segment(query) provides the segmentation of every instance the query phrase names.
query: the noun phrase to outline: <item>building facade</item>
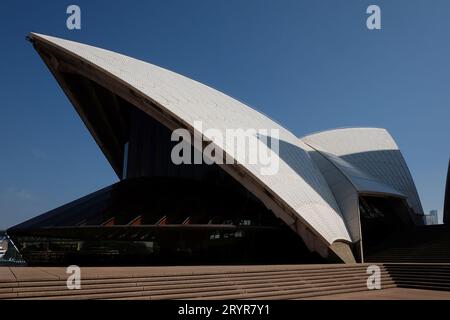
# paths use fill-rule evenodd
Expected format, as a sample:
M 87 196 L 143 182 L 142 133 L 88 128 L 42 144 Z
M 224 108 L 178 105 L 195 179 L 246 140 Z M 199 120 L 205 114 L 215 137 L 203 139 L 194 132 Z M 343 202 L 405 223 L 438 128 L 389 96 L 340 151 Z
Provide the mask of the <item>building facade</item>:
M 363 260 L 365 254 L 390 234 L 423 222 L 423 210 L 413 181 L 399 148 L 386 130 L 373 128 L 338 129 L 315 134 L 300 139 L 284 127 L 252 108 L 208 86 L 157 66 L 106 50 L 58 38 L 32 33 L 29 39 L 66 94 L 119 178 L 118 183 L 11 228 L 7 231 L 23 256 L 29 263 L 128 264 L 268 263 L 333 261 L 350 263 Z M 234 161 L 221 163 L 193 165 L 173 163 L 171 156 L 174 145 L 172 132 L 182 128 L 194 136 L 199 136 Z M 249 163 L 233 157 L 236 145 L 214 139 L 211 129 L 224 134 L 229 128 L 267 132 L 268 137 L 257 137 L 257 148 L 276 158 L 278 165 L 276 174 L 265 174 L 261 163 Z M 275 140 L 278 147 L 276 151 L 271 147 Z

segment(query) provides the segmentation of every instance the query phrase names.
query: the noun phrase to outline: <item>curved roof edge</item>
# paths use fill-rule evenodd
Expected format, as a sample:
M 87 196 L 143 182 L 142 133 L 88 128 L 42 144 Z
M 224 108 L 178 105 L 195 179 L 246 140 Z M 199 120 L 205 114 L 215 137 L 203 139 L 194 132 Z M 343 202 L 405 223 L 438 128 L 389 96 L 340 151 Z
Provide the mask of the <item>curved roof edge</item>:
M 343 127 L 338 127 L 330 129 L 315 131 L 309 133 L 299 138 L 301 140 L 305 139 L 304 138 L 313 136 L 324 133 L 328 133 L 343 130 L 356 130 L 360 129 L 375 130 L 387 131 L 387 129 L 380 127 L 360 126 L 341 126 Z

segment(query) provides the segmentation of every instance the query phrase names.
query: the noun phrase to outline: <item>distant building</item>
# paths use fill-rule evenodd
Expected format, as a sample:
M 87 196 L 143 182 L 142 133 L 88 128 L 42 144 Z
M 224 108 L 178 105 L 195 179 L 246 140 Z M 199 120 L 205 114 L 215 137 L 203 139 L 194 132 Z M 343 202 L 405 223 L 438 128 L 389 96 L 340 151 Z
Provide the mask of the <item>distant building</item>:
M 5 239 L 1 239 L 0 237 L 0 259 L 2 259 L 5 255 L 8 249 L 8 241 Z
M 6 233 L 7 232 L 1 231 L 0 232 L 0 266 L 8 266 L 21 265 L 25 265 L 25 262 Z
M 439 224 L 438 217 L 438 211 L 436 210 L 431 210 L 429 214 L 424 216 L 425 224 L 428 225 L 434 225 Z

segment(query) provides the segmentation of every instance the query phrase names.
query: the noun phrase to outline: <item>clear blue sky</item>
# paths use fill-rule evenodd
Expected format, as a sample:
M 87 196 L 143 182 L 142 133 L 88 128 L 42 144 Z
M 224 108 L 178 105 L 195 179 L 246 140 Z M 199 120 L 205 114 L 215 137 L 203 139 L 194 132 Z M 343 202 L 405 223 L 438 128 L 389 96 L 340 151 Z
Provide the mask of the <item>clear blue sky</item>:
M 341 0 L 243 1 L 239 0 L 169 1 L 9 1 L 2 1 L 0 13 L 1 52 L 0 103 L 0 228 L 5 228 L 94 191 L 117 181 L 113 171 L 56 82 L 25 38 L 28 32 L 34 31 L 82 42 L 120 52 L 170 69 L 212 86 L 257 108 L 283 124 L 299 136 L 316 131 L 347 126 L 371 126 L 387 128 L 396 139 L 411 169 L 425 210 L 437 209 L 442 213 L 446 169 L 450 151 L 450 0 L 401 0 L 391 1 Z M 382 31 L 370 31 L 365 27 L 366 9 L 369 4 L 378 4 L 382 11 Z M 77 3 L 82 9 L 82 31 L 69 31 L 66 27 L 66 6 Z

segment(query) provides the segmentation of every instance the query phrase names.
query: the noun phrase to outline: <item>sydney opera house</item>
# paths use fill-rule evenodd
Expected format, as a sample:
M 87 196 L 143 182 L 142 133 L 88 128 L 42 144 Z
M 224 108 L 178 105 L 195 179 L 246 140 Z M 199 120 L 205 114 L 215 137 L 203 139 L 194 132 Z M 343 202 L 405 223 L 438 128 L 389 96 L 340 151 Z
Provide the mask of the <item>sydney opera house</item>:
M 107 265 L 136 264 L 150 265 L 185 264 L 224 264 L 361 262 L 395 233 L 424 224 L 424 212 L 409 169 L 395 141 L 384 128 L 345 128 L 315 133 L 300 138 L 258 111 L 208 86 L 157 66 L 106 50 L 49 36 L 31 33 L 29 39 L 67 96 L 121 181 L 110 186 L 10 228 L 7 232 L 28 264 L 54 264 Z M 228 128 L 278 130 L 278 148 L 276 155 L 279 165 L 276 174 L 264 175 L 259 164 L 241 162 L 207 165 L 174 164 L 171 160 L 171 151 L 175 143 L 171 138 L 172 131 L 180 128 L 204 137 L 227 155 L 235 154 L 228 143 L 216 143 L 207 133 L 210 128 L 224 131 Z M 272 153 L 271 146 L 261 141 L 259 146 Z M 193 124 L 202 121 L 202 132 Z

